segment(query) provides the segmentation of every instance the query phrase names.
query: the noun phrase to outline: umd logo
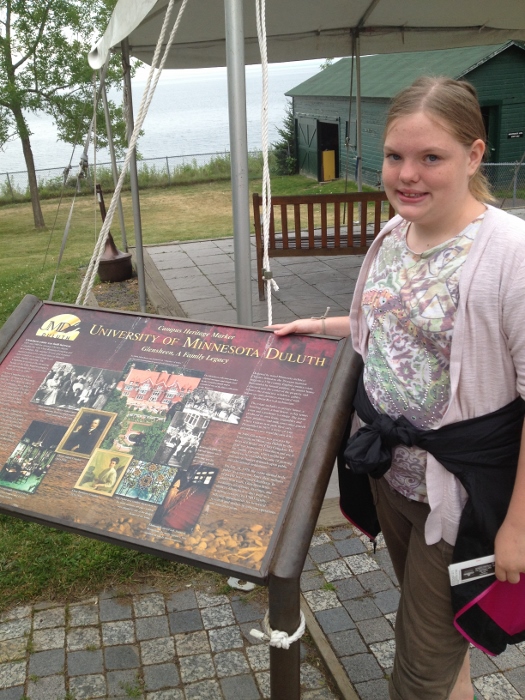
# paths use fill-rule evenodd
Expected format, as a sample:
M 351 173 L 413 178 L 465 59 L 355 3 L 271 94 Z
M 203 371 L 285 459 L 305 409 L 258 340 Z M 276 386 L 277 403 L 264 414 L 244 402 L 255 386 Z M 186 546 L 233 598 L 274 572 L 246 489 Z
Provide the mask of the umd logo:
M 76 316 L 72 314 L 62 314 L 46 320 L 35 334 L 38 336 L 50 337 L 62 340 L 74 341 L 78 337 L 80 330 L 80 319 Z

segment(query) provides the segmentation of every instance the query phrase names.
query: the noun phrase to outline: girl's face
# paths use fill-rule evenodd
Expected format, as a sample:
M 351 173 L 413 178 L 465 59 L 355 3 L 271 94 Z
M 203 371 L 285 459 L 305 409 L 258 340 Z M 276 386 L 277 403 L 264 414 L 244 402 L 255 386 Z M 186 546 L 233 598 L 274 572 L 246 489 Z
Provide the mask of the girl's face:
M 383 180 L 386 193 L 393 206 L 401 216 L 415 225 L 421 234 L 428 233 L 457 235 L 469 222 L 469 211 L 478 203 L 469 191 L 469 181 L 479 166 L 484 152 L 484 142 L 478 138 L 469 148 L 463 145 L 436 119 L 422 111 L 396 119 L 391 125 L 385 136 L 383 170 Z

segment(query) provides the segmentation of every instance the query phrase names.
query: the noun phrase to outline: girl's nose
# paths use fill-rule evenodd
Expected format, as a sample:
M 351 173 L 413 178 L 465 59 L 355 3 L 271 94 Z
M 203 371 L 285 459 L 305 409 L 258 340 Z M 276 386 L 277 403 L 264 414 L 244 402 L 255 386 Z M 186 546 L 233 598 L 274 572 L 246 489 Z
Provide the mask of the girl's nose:
M 400 179 L 406 182 L 412 182 L 418 180 L 419 176 L 416 164 L 409 159 L 405 159 L 402 163 L 399 174 Z

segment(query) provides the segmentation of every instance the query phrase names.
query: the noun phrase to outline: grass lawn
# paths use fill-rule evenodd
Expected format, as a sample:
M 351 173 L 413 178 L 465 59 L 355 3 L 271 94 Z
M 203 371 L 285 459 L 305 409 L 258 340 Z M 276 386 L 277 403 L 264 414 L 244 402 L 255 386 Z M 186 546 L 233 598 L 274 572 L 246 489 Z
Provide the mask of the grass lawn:
M 65 199 L 61 202 L 52 199 L 41 202 L 47 230 L 36 231 L 33 226 L 31 205 L 27 203 L 0 206 L 0 241 L 2 253 L 0 260 L 0 326 L 25 295 L 31 293 L 42 299 L 48 298 L 56 268 L 63 234 L 70 211 L 71 200 Z M 173 241 L 232 236 L 231 190 L 229 182 L 205 184 L 143 190 L 140 195 L 140 202 L 144 244 L 155 244 Z M 77 197 L 74 207 L 69 235 L 60 267 L 53 300 L 74 303 L 78 294 L 83 274 L 89 262 L 101 225 L 100 216 L 92 195 Z M 344 181 L 322 184 L 300 176 L 287 177 L 275 177 L 272 181 L 272 194 L 314 194 L 322 192 L 344 192 Z M 122 199 L 129 246 L 134 245 L 132 208 L 130 192 L 124 192 Z M 122 247 L 118 213 L 112 224 L 112 233 L 118 247 Z M 261 191 L 261 181 L 255 180 L 250 182 L 251 191 Z M 106 195 L 106 206 L 109 207 L 110 196 Z M 354 183 L 349 183 L 349 189 L 355 189 Z
M 157 586 L 171 582 L 193 581 L 200 576 L 210 576 L 190 567 L 76 535 L 5 516 L 0 516 L 0 609 L 16 604 L 43 599 L 71 600 L 110 587 L 146 579 Z M 56 268 L 63 233 L 70 210 L 71 200 L 50 200 L 41 202 L 48 230 L 34 231 L 30 203 L 0 206 L 0 327 L 26 294 L 31 293 L 42 299 L 48 298 Z M 232 236 L 231 191 L 229 182 L 151 189 L 140 192 L 144 245 L 180 240 Z M 70 232 L 58 274 L 54 300 L 74 304 L 101 225 L 100 217 L 92 196 L 77 197 L 73 213 Z M 323 185 L 300 176 L 277 177 L 272 180 L 272 194 L 314 194 L 322 192 L 344 192 L 345 186 L 343 180 Z M 129 244 L 133 245 L 132 211 L 130 193 L 124 193 L 123 202 Z M 119 248 L 121 237 L 117 214 L 111 230 Z M 251 181 L 251 191 L 260 191 L 260 181 Z

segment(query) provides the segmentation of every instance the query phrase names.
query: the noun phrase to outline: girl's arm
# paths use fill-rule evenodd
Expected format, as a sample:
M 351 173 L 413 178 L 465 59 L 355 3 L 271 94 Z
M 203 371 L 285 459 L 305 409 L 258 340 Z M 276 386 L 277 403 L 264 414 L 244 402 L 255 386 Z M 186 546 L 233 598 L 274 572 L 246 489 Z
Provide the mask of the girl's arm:
M 350 323 L 348 315 L 340 317 L 336 317 L 301 319 L 285 324 L 275 324 L 269 327 L 276 335 L 283 336 L 289 334 L 317 334 L 328 335 L 338 337 L 345 337 L 350 335 Z
M 525 424 L 522 433 L 520 452 L 518 463 L 517 474 L 513 492 L 506 517 L 498 532 L 495 542 L 495 561 L 496 565 L 495 572 L 497 578 L 501 581 L 508 581 L 512 583 L 518 583 L 520 579 L 520 573 L 525 573 Z

